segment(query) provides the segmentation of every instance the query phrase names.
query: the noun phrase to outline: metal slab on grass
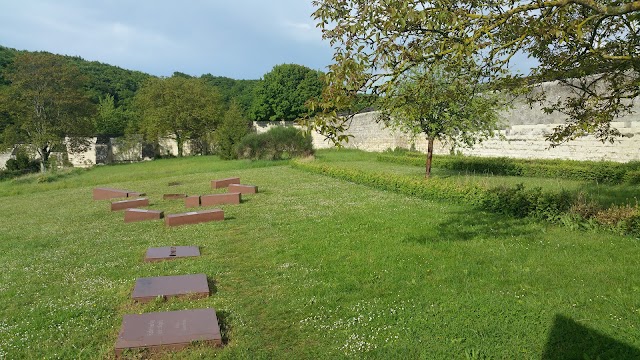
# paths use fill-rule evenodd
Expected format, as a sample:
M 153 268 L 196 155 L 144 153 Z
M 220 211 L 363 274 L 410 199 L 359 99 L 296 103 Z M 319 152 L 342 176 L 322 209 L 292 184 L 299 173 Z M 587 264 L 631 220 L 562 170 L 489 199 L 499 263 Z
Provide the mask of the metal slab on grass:
M 216 180 L 212 180 L 211 183 L 211 187 L 214 189 L 223 188 L 227 187 L 231 184 L 240 184 L 240 179 L 239 177 L 235 177 L 233 178 L 222 179 Z
M 180 258 L 191 257 L 195 257 L 200 256 L 200 252 L 198 246 L 172 246 L 170 247 L 165 247 L 149 248 L 146 253 L 145 258 L 145 262 L 151 262 L 167 260 L 171 260 Z
M 197 274 L 195 275 L 167 276 L 157 277 L 141 278 L 137 279 L 132 295 L 133 300 L 144 303 L 151 301 L 160 296 L 164 298 L 188 296 L 186 297 L 201 298 L 209 297 L 209 287 L 207 282 L 207 278 L 205 274 Z
M 188 310 L 139 314 L 130 314 L 124 315 L 122 325 L 115 346 L 115 355 L 119 357 L 125 349 L 138 350 L 146 350 L 152 353 L 169 350 L 179 350 L 185 348 L 195 341 L 203 342 L 215 346 L 222 346 L 222 338 L 215 309 L 199 309 L 195 310 Z

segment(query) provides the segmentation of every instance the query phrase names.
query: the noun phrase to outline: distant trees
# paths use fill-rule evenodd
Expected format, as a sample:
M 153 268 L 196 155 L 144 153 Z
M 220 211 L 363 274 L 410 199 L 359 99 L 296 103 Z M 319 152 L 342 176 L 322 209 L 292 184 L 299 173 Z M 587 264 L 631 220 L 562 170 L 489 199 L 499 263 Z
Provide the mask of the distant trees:
M 15 55 L 13 62 L 8 68 L 4 76 L 11 84 L 2 91 L 2 101 L 5 105 L 4 111 L 10 119 L 3 132 L 3 142 L 7 147 L 19 143 L 31 144 L 41 159 L 41 172 L 45 171 L 49 156 L 54 149 L 67 145 L 76 150 L 85 144 L 82 138 L 93 134 L 94 129 L 92 119 L 95 109 L 84 91 L 87 79 L 77 68 L 60 56 L 44 53 L 33 53 L 26 52 Z
M 274 67 L 269 73 L 265 74 L 263 78 L 255 87 L 253 103 L 250 112 L 251 119 L 259 121 L 276 120 L 294 120 L 306 114 L 309 110 L 304 106 L 307 101 L 321 94 L 323 87 L 322 76 L 321 72 L 313 70 L 301 65 L 291 64 L 282 64 Z
M 221 120 L 223 112 L 223 104 L 220 94 L 215 88 L 208 86 L 200 79 L 178 76 L 164 79 L 151 78 L 138 90 L 134 100 L 140 118 L 139 129 L 147 138 L 156 140 L 167 135 L 173 136 L 177 144 L 179 157 L 184 155 L 184 144 L 186 140 L 198 139 L 217 128 Z
M 224 117 L 223 121 L 216 131 L 214 137 L 216 144 L 216 153 L 223 159 L 232 159 L 237 157 L 235 150 L 235 146 L 249 133 L 251 125 L 249 121 L 244 116 L 238 103 L 236 102 L 232 102 Z

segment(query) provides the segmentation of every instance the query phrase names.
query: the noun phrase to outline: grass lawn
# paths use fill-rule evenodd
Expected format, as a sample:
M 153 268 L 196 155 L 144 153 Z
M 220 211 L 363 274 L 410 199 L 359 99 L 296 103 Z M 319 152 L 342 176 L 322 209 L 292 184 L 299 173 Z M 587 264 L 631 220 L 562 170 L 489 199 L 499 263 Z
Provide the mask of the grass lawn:
M 0 269 L 0 358 L 15 359 L 74 358 L 99 359 L 111 356 L 123 314 L 212 307 L 217 310 L 227 345 L 214 350 L 197 344 L 182 352 L 161 354 L 156 358 L 185 359 L 213 358 L 246 359 L 288 358 L 329 359 L 341 358 L 512 359 L 620 358 L 640 358 L 640 240 L 599 232 L 582 232 L 480 212 L 464 204 L 432 202 L 381 191 L 290 168 L 287 163 L 221 161 L 213 156 L 104 167 L 68 174 L 45 184 L 36 182 L 37 177 L 0 183 Z M 109 212 L 109 201 L 92 201 L 92 188 L 105 186 L 146 192 L 154 208 L 170 213 L 185 211 L 181 201 L 161 200 L 164 193 L 210 194 L 209 180 L 239 175 L 244 183 L 258 185 L 260 193 L 246 196 L 244 204 L 224 206 L 226 221 L 167 229 L 162 222 L 122 223 L 122 212 Z M 137 277 L 205 273 L 216 284 L 209 299 L 157 301 L 144 305 L 132 303 L 129 296 Z M 154 264 L 141 261 L 148 246 L 199 245 L 202 257 Z M 322 161 L 367 163 L 366 155 L 346 153 Z M 173 180 L 183 184 L 169 188 Z M 370 167 L 383 166 L 373 160 Z
M 589 198 L 605 207 L 613 204 L 624 205 L 628 204 L 633 205 L 637 204 L 640 197 L 640 186 L 627 184 L 614 185 L 568 179 L 554 178 L 542 178 L 511 176 L 497 176 L 489 174 L 479 174 L 449 170 L 438 167 L 437 159 L 434 159 L 431 176 L 446 178 L 453 182 L 468 184 L 479 184 L 486 187 L 493 187 L 502 185 L 513 186 L 521 183 L 528 187 L 539 187 L 545 190 L 558 190 L 563 189 L 573 192 L 582 192 Z M 319 152 L 318 160 L 331 163 L 335 166 L 352 168 L 372 172 L 382 172 L 416 178 L 424 178 L 425 172 L 424 166 L 403 165 L 376 161 L 377 154 L 350 150 L 324 150 Z

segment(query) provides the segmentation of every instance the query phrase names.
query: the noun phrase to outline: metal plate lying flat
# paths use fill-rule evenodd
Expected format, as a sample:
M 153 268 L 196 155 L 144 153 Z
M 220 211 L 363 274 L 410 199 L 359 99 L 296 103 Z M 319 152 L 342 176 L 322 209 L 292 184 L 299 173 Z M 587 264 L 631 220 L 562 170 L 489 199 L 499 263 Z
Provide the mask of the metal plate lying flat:
M 185 348 L 193 341 L 201 341 L 216 346 L 222 346 L 222 339 L 215 309 L 199 309 L 195 310 L 188 310 L 139 314 L 128 314 L 124 316 L 120 332 L 115 345 L 115 355 L 119 357 L 124 349 L 146 349 L 152 352 L 167 350 L 177 350 Z
M 224 220 L 224 211 L 219 209 L 213 209 L 211 210 L 207 210 L 177 214 L 171 214 L 165 216 L 165 224 L 168 226 L 176 226 L 190 224 L 194 224 L 213 221 L 220 221 Z
M 212 188 L 215 189 L 228 187 L 231 184 L 240 184 L 240 178 L 238 177 L 233 177 L 235 178 L 231 178 L 216 180 L 212 180 L 211 185 Z
M 131 208 L 125 210 L 124 221 L 126 223 L 142 221 L 162 219 L 164 215 L 163 211 L 150 210 Z
M 210 206 L 224 204 L 240 204 L 241 200 L 241 193 L 225 193 L 223 194 L 217 194 L 205 195 L 201 196 L 200 202 L 202 206 Z
M 140 207 L 149 206 L 149 200 L 146 198 L 142 198 L 138 199 L 130 200 L 125 200 L 114 202 L 111 203 L 111 211 L 116 211 L 123 210 L 131 208 L 135 208 Z
M 183 199 L 188 196 L 186 195 L 188 194 L 164 194 L 163 197 L 164 200 L 172 200 Z
M 111 188 L 94 188 L 93 191 L 93 200 L 100 200 L 126 197 L 129 192 L 128 190 L 115 189 Z
M 170 246 L 172 247 L 167 247 L 149 248 L 146 253 L 145 258 L 145 262 L 150 262 L 166 260 L 170 260 L 179 258 L 190 257 L 195 257 L 200 256 L 200 252 L 198 246 Z
M 164 298 L 186 296 L 196 298 L 203 298 L 209 296 L 209 287 L 207 282 L 207 278 L 205 274 L 198 274 L 194 275 L 170 276 L 143 278 L 137 279 L 132 295 L 133 300 L 140 302 L 148 302 L 153 300 L 160 295 Z
M 232 184 L 228 186 L 228 193 L 232 193 L 253 194 L 258 192 L 258 190 L 257 186 L 251 185 Z

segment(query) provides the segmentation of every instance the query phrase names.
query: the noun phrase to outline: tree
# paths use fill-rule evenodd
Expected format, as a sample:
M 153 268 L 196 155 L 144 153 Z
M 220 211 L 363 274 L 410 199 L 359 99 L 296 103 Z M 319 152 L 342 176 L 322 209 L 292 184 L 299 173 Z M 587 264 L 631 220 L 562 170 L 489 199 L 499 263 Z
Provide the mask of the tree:
M 305 107 L 305 103 L 310 99 L 319 96 L 322 90 L 323 84 L 321 80 L 321 72 L 310 69 L 304 66 L 293 64 L 282 64 L 274 67 L 269 73 L 265 74 L 262 80 L 256 85 L 254 99 L 250 113 L 250 117 L 254 120 L 260 121 L 289 120 L 294 120 L 304 115 L 309 110 Z
M 435 140 L 448 142 L 454 145 L 460 144 L 470 146 L 481 140 L 494 135 L 498 125 L 497 110 L 503 107 L 507 104 L 503 97 L 490 91 L 481 92 L 484 88 L 474 73 L 466 73 L 442 67 L 426 71 L 412 70 L 400 78 L 397 86 L 390 90 L 384 98 L 380 98 L 379 103 L 381 110 L 380 120 L 390 127 L 415 136 L 424 135 L 428 143 L 425 171 L 425 177 L 430 178 L 434 144 Z
M 102 135 L 120 136 L 124 135 L 128 124 L 128 117 L 121 107 L 117 107 L 116 108 L 113 95 L 107 94 L 106 96 L 100 99 L 97 109 L 97 113 L 95 125 L 96 133 Z
M 183 157 L 183 150 L 185 141 L 199 138 L 216 129 L 221 118 L 223 105 L 219 93 L 215 88 L 208 86 L 198 78 L 186 78 L 179 76 L 164 79 L 152 78 L 145 83 L 135 96 L 135 104 L 141 117 L 140 122 L 140 129 L 148 138 L 157 139 L 171 134 L 177 143 L 179 157 Z
M 347 119 L 339 119 L 334 114 L 347 107 L 350 101 L 359 91 L 383 94 L 407 72 L 415 68 L 430 67 L 437 63 L 459 64 L 469 58 L 482 65 L 486 79 L 496 86 L 507 86 L 504 80 L 536 81 L 556 79 L 573 91 L 572 96 L 545 104 L 546 111 L 560 111 L 568 115 L 567 123 L 558 127 L 548 138 L 554 145 L 589 133 L 604 141 L 612 139 L 620 133 L 611 127 L 611 119 L 631 111 L 630 100 L 640 95 L 640 25 L 640 1 L 594 0 L 514 0 L 408 1 L 317 0 L 313 2 L 317 8 L 313 15 L 327 40 L 335 48 L 334 62 L 327 75 L 328 85 L 321 100 L 314 104 L 325 113 L 312 125 L 328 134 L 330 138 L 339 140 L 340 130 L 348 126 Z M 520 53 L 535 58 L 541 64 L 525 79 L 520 76 L 507 76 L 514 56 Z M 545 101 L 545 93 L 530 100 Z
M 241 108 L 237 102 L 232 102 L 229 109 L 225 114 L 223 122 L 218 128 L 215 133 L 215 137 L 217 153 L 222 159 L 232 159 L 237 157 L 237 154 L 234 149 L 234 146 L 240 142 L 244 136 L 248 134 L 250 130 L 250 122 L 243 116 Z
M 6 107 L 12 120 L 3 133 L 5 145 L 11 146 L 21 142 L 32 145 L 41 159 L 41 171 L 44 172 L 51 152 L 55 149 L 65 145 L 76 151 L 86 145 L 86 137 L 92 135 L 93 123 L 90 118 L 95 109 L 84 92 L 84 87 L 87 80 L 77 69 L 62 57 L 46 53 L 25 53 L 16 55 L 5 76 L 11 84 L 4 93 Z

